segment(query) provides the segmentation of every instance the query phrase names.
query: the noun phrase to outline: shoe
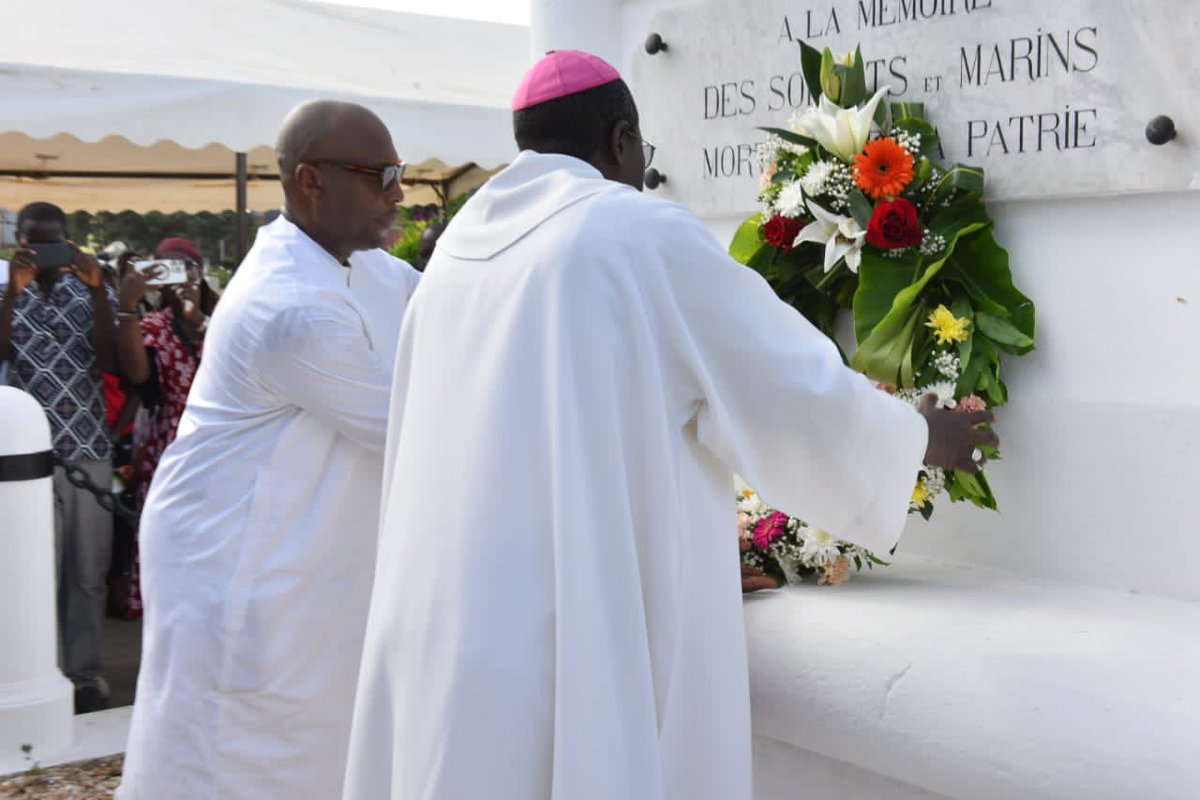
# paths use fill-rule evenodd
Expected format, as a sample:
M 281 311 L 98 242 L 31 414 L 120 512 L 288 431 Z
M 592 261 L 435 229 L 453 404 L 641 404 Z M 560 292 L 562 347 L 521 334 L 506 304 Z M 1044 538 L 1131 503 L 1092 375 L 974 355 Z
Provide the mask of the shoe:
M 110 695 L 104 690 L 108 687 L 92 683 L 76 687 L 74 695 L 74 710 L 76 715 L 90 713 L 110 708 Z

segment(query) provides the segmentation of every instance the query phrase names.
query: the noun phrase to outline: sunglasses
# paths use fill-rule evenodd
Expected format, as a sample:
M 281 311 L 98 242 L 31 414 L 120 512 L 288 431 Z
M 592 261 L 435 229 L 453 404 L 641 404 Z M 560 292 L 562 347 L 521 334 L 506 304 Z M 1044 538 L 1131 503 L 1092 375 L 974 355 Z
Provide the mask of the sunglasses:
M 378 167 L 374 167 L 339 161 L 323 159 L 309 162 L 314 165 L 329 165 L 336 166 L 346 171 L 361 174 L 366 174 L 378 176 L 380 180 L 380 188 L 386 190 L 403 179 L 407 164 L 402 161 Z
M 644 166 L 648 168 L 650 166 L 657 148 L 642 138 L 631 129 L 628 129 L 627 134 L 630 138 L 640 142 L 643 150 L 644 162 Z

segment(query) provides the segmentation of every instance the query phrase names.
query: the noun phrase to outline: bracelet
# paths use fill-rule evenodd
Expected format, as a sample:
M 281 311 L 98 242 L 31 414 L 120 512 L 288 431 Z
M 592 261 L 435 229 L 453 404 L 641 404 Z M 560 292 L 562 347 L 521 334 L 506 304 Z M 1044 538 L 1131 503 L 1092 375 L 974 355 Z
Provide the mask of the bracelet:
M 136 312 L 125 311 L 119 310 L 117 313 L 117 317 L 120 319 L 138 319 L 138 316 Z

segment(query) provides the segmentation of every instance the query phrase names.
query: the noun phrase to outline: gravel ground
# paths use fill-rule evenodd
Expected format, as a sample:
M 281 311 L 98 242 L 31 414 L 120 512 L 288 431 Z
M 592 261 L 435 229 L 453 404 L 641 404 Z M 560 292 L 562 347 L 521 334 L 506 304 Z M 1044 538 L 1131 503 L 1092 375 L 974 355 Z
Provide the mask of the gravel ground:
M 120 780 L 123 760 L 123 754 L 103 758 L 78 762 L 42 769 L 35 774 L 25 773 L 0 778 L 0 798 L 7 800 L 11 798 L 46 800 L 110 800 Z

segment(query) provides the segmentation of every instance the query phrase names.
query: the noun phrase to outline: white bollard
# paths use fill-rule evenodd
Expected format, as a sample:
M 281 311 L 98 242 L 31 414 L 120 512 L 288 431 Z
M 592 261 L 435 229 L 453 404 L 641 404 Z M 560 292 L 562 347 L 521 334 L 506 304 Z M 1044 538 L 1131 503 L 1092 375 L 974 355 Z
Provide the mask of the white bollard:
M 73 730 L 73 686 L 57 668 L 56 592 L 52 482 L 49 460 L 51 445 L 49 426 L 43 409 L 31 396 L 15 388 L 0 385 L 0 775 L 24 769 L 37 760 L 70 746 Z M 32 745 L 31 761 L 27 761 L 21 746 Z

